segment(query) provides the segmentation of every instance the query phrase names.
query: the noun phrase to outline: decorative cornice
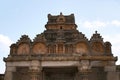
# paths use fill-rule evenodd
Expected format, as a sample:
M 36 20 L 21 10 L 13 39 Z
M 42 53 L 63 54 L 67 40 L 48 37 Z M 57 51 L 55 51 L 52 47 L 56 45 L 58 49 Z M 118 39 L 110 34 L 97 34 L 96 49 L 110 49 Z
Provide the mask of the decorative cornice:
M 12 57 L 4 58 L 5 63 L 6 62 L 19 61 L 29 61 L 34 60 L 47 61 L 77 61 L 84 60 L 97 61 L 117 61 L 117 57 L 107 56 L 66 56 L 68 57 L 64 56 L 58 56 L 54 57 L 50 56 L 28 56 L 24 57 L 26 56 L 22 57 L 23 56 L 19 57 L 21 56 L 18 57 L 17 55 L 16 57 Z

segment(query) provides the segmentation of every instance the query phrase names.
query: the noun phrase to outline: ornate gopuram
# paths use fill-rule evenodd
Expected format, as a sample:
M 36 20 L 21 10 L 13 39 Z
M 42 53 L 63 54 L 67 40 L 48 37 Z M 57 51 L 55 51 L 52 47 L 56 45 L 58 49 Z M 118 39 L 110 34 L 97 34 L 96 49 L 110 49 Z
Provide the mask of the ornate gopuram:
M 117 61 L 117 57 L 114 57 L 111 50 L 111 43 L 107 41 L 108 42 L 104 42 L 102 37 L 96 30 L 89 40 L 87 39 L 83 33 L 78 31 L 75 22 L 74 14 L 67 15 L 63 15 L 61 12 L 60 15 L 54 15 L 48 14 L 48 21 L 46 25 L 45 26 L 46 30 L 42 33 L 36 35 L 36 37 L 32 40 L 26 35 L 22 35 L 20 39 L 15 43 L 13 43 L 10 47 L 10 53 L 7 58 L 3 58 L 6 64 L 6 68 L 4 80 L 119 80 L 119 75 L 116 71 L 116 67 L 115 62 Z

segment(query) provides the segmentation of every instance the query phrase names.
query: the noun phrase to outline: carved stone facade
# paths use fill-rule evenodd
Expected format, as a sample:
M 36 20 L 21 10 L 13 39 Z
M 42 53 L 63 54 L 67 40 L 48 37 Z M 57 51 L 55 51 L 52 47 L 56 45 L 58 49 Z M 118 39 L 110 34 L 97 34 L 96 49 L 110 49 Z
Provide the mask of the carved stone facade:
M 6 68 L 4 80 L 119 80 L 118 76 L 115 75 L 119 75 L 116 71 L 116 67 L 115 62 L 117 61 L 117 57 L 113 57 L 111 50 L 111 43 L 109 42 L 104 42 L 102 36 L 96 31 L 92 36 L 90 40 L 87 39 L 83 33 L 78 31 L 77 29 L 77 25 L 75 23 L 74 14 L 68 15 L 63 15 L 61 12 L 60 15 L 55 15 L 48 14 L 48 21 L 46 25 L 45 26 L 46 30 L 43 33 L 39 34 L 32 40 L 26 35 L 22 35 L 20 39 L 15 43 L 10 46 L 10 53 L 8 57 L 3 59 L 6 63 Z

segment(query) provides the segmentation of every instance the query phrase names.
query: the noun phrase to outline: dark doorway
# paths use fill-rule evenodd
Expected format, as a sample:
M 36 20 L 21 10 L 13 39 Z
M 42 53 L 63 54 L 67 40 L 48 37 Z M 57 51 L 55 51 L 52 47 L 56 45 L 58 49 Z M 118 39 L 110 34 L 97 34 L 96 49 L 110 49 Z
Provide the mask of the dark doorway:
M 77 71 L 77 68 L 73 68 L 72 66 L 72 68 L 66 67 L 64 68 L 44 68 L 44 74 L 45 72 L 44 77 L 44 79 L 47 80 L 74 80 L 76 71 Z

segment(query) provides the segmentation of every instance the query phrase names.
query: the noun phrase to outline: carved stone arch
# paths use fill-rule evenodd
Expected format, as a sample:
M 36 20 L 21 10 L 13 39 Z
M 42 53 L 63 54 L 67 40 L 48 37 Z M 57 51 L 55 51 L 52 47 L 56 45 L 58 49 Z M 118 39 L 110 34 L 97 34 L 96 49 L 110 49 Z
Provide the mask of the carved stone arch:
M 87 42 L 83 41 L 80 41 L 76 43 L 75 50 L 76 48 L 75 52 L 82 55 L 88 55 L 89 51 L 89 44 L 88 46 Z
M 45 43 L 39 42 L 38 42 L 34 44 L 32 48 L 32 54 L 43 54 L 47 53 L 47 49 Z
M 28 55 L 30 52 L 30 45 L 27 43 L 22 43 L 18 45 L 17 50 L 17 54 L 20 55 Z
M 92 54 L 95 55 L 103 55 L 105 51 L 105 47 L 103 43 L 96 41 L 97 42 L 92 42 L 91 46 Z

